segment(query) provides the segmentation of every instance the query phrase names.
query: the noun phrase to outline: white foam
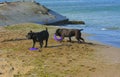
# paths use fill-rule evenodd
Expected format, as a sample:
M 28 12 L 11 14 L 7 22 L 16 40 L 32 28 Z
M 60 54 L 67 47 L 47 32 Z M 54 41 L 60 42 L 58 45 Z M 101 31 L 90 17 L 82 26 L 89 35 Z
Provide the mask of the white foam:
M 105 28 L 101 28 L 101 30 L 108 30 Z

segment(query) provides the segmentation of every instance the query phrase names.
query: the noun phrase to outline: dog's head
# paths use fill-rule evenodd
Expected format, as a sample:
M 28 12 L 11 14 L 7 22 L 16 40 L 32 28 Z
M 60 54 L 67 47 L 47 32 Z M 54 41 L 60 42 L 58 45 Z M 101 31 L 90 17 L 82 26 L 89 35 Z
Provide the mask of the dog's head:
M 33 34 L 32 30 L 29 32 L 28 33 L 26 36 L 27 39 L 33 39 Z
M 61 29 L 57 29 L 55 33 L 56 36 L 61 36 Z

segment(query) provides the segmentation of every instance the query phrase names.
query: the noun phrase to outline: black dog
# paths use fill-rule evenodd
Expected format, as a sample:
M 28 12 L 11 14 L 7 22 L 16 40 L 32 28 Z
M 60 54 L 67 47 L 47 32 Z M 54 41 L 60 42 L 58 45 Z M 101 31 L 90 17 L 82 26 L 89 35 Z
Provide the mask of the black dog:
M 64 40 L 64 37 L 69 37 L 69 41 L 71 42 L 71 37 L 75 36 L 79 43 L 80 43 L 82 39 L 82 42 L 85 42 L 83 38 L 81 36 L 81 32 L 83 29 L 78 30 L 80 29 L 57 29 L 55 34 L 58 36 L 62 37 Z
M 45 28 L 47 29 L 40 32 L 34 32 L 30 31 L 26 36 L 28 39 L 32 39 L 33 41 L 33 46 L 32 47 L 34 48 L 36 42 L 39 42 L 40 44 L 41 49 L 43 45 L 43 41 L 45 40 L 46 42 L 45 47 L 47 47 L 47 46 L 49 35 L 47 28 Z

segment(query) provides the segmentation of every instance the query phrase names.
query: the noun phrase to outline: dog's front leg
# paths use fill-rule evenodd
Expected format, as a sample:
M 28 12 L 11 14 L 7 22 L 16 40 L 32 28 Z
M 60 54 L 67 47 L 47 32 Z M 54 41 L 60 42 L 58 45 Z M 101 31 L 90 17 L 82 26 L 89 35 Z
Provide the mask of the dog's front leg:
M 35 46 L 35 42 L 36 43 L 33 39 L 33 44 L 32 48 L 36 47 Z
M 60 41 L 60 43 L 63 42 L 64 36 L 64 35 L 59 36 L 63 39 Z
M 69 42 L 71 42 L 71 37 L 69 37 Z

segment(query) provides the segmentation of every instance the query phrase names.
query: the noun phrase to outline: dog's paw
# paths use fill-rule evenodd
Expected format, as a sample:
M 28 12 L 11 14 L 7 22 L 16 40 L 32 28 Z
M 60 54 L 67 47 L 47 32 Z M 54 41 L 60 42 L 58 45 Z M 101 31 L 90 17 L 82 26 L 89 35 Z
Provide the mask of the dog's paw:
M 40 50 L 39 48 L 38 52 L 42 52 L 41 48 Z

